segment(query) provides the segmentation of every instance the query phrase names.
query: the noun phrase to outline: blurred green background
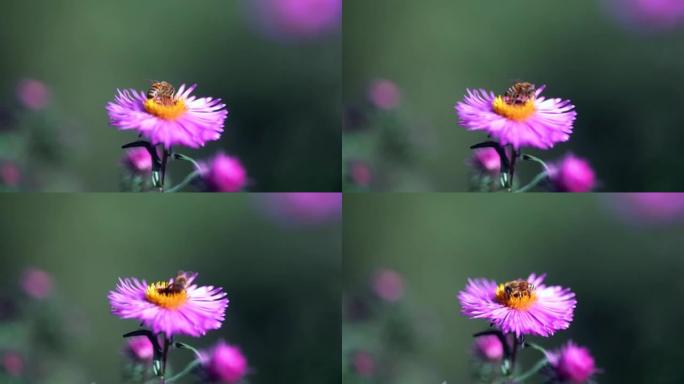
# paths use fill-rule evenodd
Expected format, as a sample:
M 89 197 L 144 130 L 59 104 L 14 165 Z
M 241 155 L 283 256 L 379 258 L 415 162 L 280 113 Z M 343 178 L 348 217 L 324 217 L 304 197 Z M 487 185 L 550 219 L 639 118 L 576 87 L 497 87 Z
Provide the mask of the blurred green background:
M 341 47 L 339 34 L 334 32 L 306 41 L 277 41 L 267 38 L 249 23 L 248 1 L 205 0 L 200 4 L 178 0 L 87 2 L 72 0 L 6 0 L 0 17 L 0 106 L 15 130 L 33 130 L 42 139 L 48 129 L 53 137 L 27 154 L 14 156 L 18 145 L 29 145 L 15 140 L 13 135 L 4 135 L 0 147 L 8 147 L 0 156 L 15 158 L 28 175 L 27 188 L 54 191 L 118 191 L 120 146 L 137 139 L 132 132 L 120 132 L 109 126 L 105 106 L 113 97 L 117 88 L 148 89 L 150 80 L 166 80 L 176 85 L 198 83 L 196 95 L 223 98 L 230 112 L 222 139 L 207 145 L 205 151 L 183 150 L 185 154 L 198 158 L 209 156 L 220 150 L 239 157 L 243 162 L 252 181 L 251 191 L 340 191 L 341 116 L 340 109 L 341 79 Z M 47 111 L 14 113 L 16 84 L 23 78 L 33 78 L 44 82 L 51 90 L 52 102 Z M 188 165 L 175 162 L 170 169 L 174 180 L 180 180 L 189 170 Z M 48 156 L 46 145 L 60 156 Z
M 373 195 L 345 195 L 343 289 L 347 299 L 367 291 L 372 276 L 378 269 L 391 268 L 403 275 L 406 285 L 404 297 L 399 304 L 376 303 L 364 311 L 376 316 L 369 322 L 354 323 L 347 317 L 343 326 L 354 331 L 343 333 L 343 350 L 350 351 L 350 345 L 371 347 L 374 341 L 382 344 L 375 347 L 376 371 L 385 373 L 385 380 L 361 379 L 347 371 L 346 383 L 468 383 L 471 334 L 488 328 L 486 320 L 471 320 L 461 315 L 457 293 L 464 288 L 468 277 L 484 277 L 502 282 L 528 276 L 530 272 L 549 273 L 545 283 L 570 287 L 577 295 L 578 304 L 571 327 L 548 339 L 534 337 L 530 339 L 548 348 L 556 348 L 570 339 L 590 348 L 602 373 L 596 379 L 601 383 L 678 383 L 682 381 L 681 362 L 684 358 L 680 333 L 684 312 L 680 304 L 684 293 L 684 260 L 681 256 L 683 223 L 651 224 L 627 222 L 615 207 L 621 197 L 615 194 L 571 196 L 546 194 L 521 196 L 499 194 L 485 198 L 473 194 Z M 539 358 L 535 351 L 523 351 L 527 367 Z M 380 331 L 376 324 L 383 321 L 395 327 Z
M 261 206 L 270 196 L 261 194 L 254 197 L 243 194 L 220 197 L 191 195 L 161 196 L 67 195 L 33 196 L 25 195 L 0 199 L 3 214 L 0 223 L 3 239 L 0 245 L 1 297 L 23 297 L 9 294 L 14 290 L 24 268 L 34 266 L 52 273 L 55 286 L 52 299 L 34 310 L 40 314 L 53 307 L 65 318 L 73 336 L 61 342 L 59 359 L 36 361 L 27 356 L 26 369 L 34 375 L 42 368 L 51 367 L 48 376 L 29 382 L 52 383 L 120 383 L 122 334 L 138 328 L 135 320 L 123 320 L 111 315 L 107 295 L 115 286 L 118 278 L 130 276 L 156 281 L 173 277 L 178 270 L 199 271 L 197 284 L 223 286 L 230 301 L 223 327 L 199 339 L 181 337 L 182 341 L 201 347 L 213 345 L 220 337 L 241 347 L 253 372 L 249 377 L 249 383 L 297 382 L 315 384 L 339 380 L 340 342 L 341 229 L 338 221 L 292 227 L 265 214 Z M 21 323 L 0 321 L 0 351 L 12 346 L 20 335 Z M 193 358 L 189 351 L 172 351 L 176 372 Z M 60 321 L 49 321 L 48 333 L 55 333 Z M 22 351 L 32 346 L 20 345 Z M 58 340 L 68 336 L 56 335 Z
M 487 138 L 482 132 L 468 132 L 459 125 L 453 106 L 464 97 L 466 88 L 483 88 L 502 93 L 517 79 L 547 85 L 545 96 L 569 99 L 577 106 L 578 118 L 571 140 L 548 152 L 529 151 L 547 160 L 554 160 L 569 152 L 588 159 L 597 172 L 601 192 L 684 191 L 684 181 L 679 175 L 684 164 L 679 145 L 684 141 L 684 116 L 680 108 L 684 95 L 684 29 L 647 30 L 622 24 L 601 1 L 576 2 L 533 0 L 502 2 L 475 0 L 346 0 L 343 21 L 343 97 L 346 108 L 356 109 L 345 125 L 344 144 L 345 159 L 368 161 L 376 174 L 370 189 L 413 191 L 465 191 L 468 186 L 468 169 L 463 162 L 471 155 L 468 147 Z M 359 124 L 358 110 L 366 104 L 366 87 L 377 77 L 394 81 L 403 92 L 399 110 L 381 113 L 394 118 L 392 129 L 374 119 Z M 521 170 L 524 179 L 528 181 L 539 168 L 526 163 Z M 377 131 L 386 131 L 384 140 L 377 141 Z M 396 142 L 405 148 L 398 152 Z

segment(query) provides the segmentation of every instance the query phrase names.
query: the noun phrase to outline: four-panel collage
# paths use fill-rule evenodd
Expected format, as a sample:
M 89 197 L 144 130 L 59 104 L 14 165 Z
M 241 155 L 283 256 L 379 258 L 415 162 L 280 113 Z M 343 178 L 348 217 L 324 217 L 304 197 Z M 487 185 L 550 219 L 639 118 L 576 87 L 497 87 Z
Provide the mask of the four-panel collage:
M 0 384 L 322 384 L 509 384 L 684 383 L 682 334 L 684 291 L 684 158 L 679 154 L 684 136 L 684 2 L 680 0 L 511 1 L 455 0 L 152 0 L 141 1 L 5 0 L 0 17 L 0 334 Z

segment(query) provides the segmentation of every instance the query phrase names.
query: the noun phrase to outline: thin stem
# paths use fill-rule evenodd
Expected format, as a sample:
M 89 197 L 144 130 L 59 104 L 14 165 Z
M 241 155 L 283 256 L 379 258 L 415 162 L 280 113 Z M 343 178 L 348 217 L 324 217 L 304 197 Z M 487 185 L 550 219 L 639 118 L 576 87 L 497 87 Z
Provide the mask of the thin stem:
M 172 341 L 164 335 L 163 334 L 164 343 L 162 355 L 162 365 L 160 379 L 160 384 L 164 384 L 166 383 L 165 379 L 165 375 L 167 364 L 168 353 L 169 347 Z
M 537 157 L 532 155 L 526 154 L 522 154 L 522 158 L 523 160 L 532 161 L 537 163 L 541 165 L 544 169 L 544 170 L 548 171 L 549 167 L 548 166 L 544 161 Z
M 200 164 L 192 158 L 186 155 L 185 155 L 177 153 L 175 155 L 174 153 L 174 158 L 178 160 L 182 160 L 187 161 L 193 164 L 193 165 L 196 170 L 200 170 L 202 168 Z
M 195 348 L 185 343 L 179 342 L 178 341 L 175 345 L 176 348 L 183 349 L 187 349 L 192 351 L 195 355 L 197 359 L 201 359 L 202 357 L 201 353 Z
M 539 360 L 532 368 L 523 374 L 513 379 L 514 384 L 515 383 L 521 383 L 526 380 L 533 376 L 541 370 L 548 362 L 546 358 L 542 358 L 544 359 Z
M 543 171 L 534 178 L 530 183 L 523 187 L 515 191 L 517 193 L 526 192 L 532 189 L 538 185 L 549 176 L 547 171 Z
M 161 172 L 160 191 L 162 191 L 163 193 L 164 187 L 165 179 L 168 160 L 170 154 L 171 153 L 164 148 L 163 149 L 163 153 L 161 161 Z
M 201 173 L 199 170 L 195 170 L 187 176 L 186 177 L 182 182 L 170 189 L 165 192 L 170 193 L 172 193 L 177 192 L 181 190 L 191 183 L 194 179 L 198 177 Z
M 510 356 L 511 365 L 509 373 L 509 375 L 514 373 L 515 371 L 515 366 L 517 355 L 518 350 L 520 345 L 517 336 L 513 335 L 512 347 L 511 352 L 511 358 Z
M 195 359 L 195 360 L 188 364 L 182 371 L 168 379 L 165 383 L 171 383 L 178 379 L 179 379 L 183 377 L 189 373 L 196 367 L 202 363 L 199 359 Z
M 545 356 L 547 356 L 547 352 L 544 348 L 537 344 L 529 342 L 525 342 L 524 345 L 525 347 L 529 347 L 534 349 L 540 352 Z
M 509 178 L 507 188 L 508 191 L 511 192 L 513 188 L 515 169 L 517 159 L 519 155 L 519 152 L 512 145 L 508 147 L 510 147 L 511 155 L 509 171 Z

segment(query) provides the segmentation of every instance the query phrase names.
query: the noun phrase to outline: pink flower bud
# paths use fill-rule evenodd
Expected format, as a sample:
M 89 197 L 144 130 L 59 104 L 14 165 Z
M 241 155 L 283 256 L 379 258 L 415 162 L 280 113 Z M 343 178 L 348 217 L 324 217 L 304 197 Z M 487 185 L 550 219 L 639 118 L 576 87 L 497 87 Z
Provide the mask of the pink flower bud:
M 588 192 L 592 190 L 596 183 L 595 174 L 589 163 L 585 160 L 571 154 L 564 157 L 559 163 L 549 167 L 549 176 L 552 182 L 558 191 L 565 192 Z
M 31 79 L 25 79 L 20 82 L 17 87 L 17 96 L 21 103 L 27 108 L 34 110 L 40 110 L 45 108 L 50 103 L 50 92 L 47 86 L 43 83 L 37 80 Z
M 396 108 L 400 105 L 401 99 L 401 94 L 397 85 L 393 81 L 382 79 L 374 81 L 369 88 L 368 93 L 368 97 L 371 103 L 377 108 L 385 110 L 391 110 Z
M 212 192 L 239 192 L 247 185 L 247 173 L 240 161 L 236 158 L 219 153 L 205 165 L 202 174 L 203 178 Z
M 21 287 L 26 294 L 36 299 L 45 299 L 50 295 L 53 287 L 52 278 L 47 272 L 36 268 L 28 268 L 23 274 L 21 280 Z
M 504 353 L 504 348 L 502 343 L 500 339 L 495 335 L 485 335 L 476 338 L 473 344 L 473 348 L 476 355 L 477 356 L 485 361 L 494 362 L 500 361 L 503 357 Z
M 246 359 L 238 347 L 229 345 L 223 341 L 221 341 L 204 356 L 203 366 L 211 379 L 230 384 L 239 382 L 246 374 L 248 367 Z
M 373 279 L 373 289 L 376 295 L 382 299 L 389 302 L 397 302 L 403 297 L 405 285 L 403 278 L 400 274 L 392 270 L 385 269 L 378 272 Z
M 569 342 L 557 351 L 548 353 L 547 357 L 556 374 L 561 381 L 579 384 L 587 381 L 597 372 L 594 360 L 587 348 L 578 346 L 572 342 Z

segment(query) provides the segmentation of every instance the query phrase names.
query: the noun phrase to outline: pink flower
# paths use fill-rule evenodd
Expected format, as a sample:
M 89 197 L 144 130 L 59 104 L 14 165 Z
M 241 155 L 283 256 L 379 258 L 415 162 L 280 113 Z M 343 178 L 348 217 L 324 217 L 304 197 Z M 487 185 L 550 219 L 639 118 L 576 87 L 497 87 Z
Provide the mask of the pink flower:
M 492 92 L 484 90 L 468 90 L 464 100 L 456 105 L 456 110 L 460 119 L 460 124 L 470 131 L 482 130 L 503 146 L 511 144 L 514 148 L 529 147 L 544 149 L 552 148 L 556 143 L 568 141 L 577 115 L 570 101 L 556 98 L 550 99 L 541 96 L 545 86 L 536 89 L 534 85 L 527 83 L 517 83 L 502 96 L 497 96 Z
M 622 194 L 614 196 L 615 202 L 618 210 L 623 212 L 628 218 L 636 222 L 670 222 L 684 217 L 684 193 L 631 193 L 629 194 Z
M 501 163 L 501 159 L 497 151 L 493 148 L 480 148 L 473 151 L 472 157 L 470 161 L 473 166 L 482 172 L 494 175 L 500 173 Z
M 366 163 L 359 161 L 353 161 L 350 167 L 351 178 L 354 183 L 359 186 L 366 187 L 370 185 L 373 179 L 372 172 L 370 168 Z
M 342 193 L 305 193 L 281 193 L 272 195 L 267 198 L 265 206 L 277 219 L 282 220 L 288 223 L 318 223 L 330 220 L 339 219 L 342 207 Z
M 113 102 L 108 103 L 107 108 L 111 124 L 121 130 L 133 130 L 153 144 L 162 144 L 168 149 L 175 145 L 180 145 L 195 148 L 203 147 L 206 142 L 218 140 L 221 136 L 228 112 L 221 100 L 207 97 L 197 98 L 190 94 L 195 90 L 196 85 L 187 88 L 182 84 L 177 92 L 173 89 L 173 96 L 160 96 L 150 97 L 144 92 L 133 90 L 117 90 L 118 94 Z
M 147 149 L 143 148 L 133 148 L 126 150 L 123 160 L 124 165 L 128 167 L 132 171 L 138 173 L 146 173 L 152 171 L 153 162 L 152 157 Z
M 401 94 L 397 85 L 393 81 L 382 79 L 374 81 L 369 88 L 368 95 L 369 99 L 373 105 L 377 108 L 385 110 L 389 110 L 397 108 L 401 101 Z
M 371 354 L 365 351 L 357 351 L 353 356 L 352 365 L 355 372 L 358 376 L 364 377 L 368 378 L 373 376 L 375 372 L 376 365 L 375 360 Z
M 476 356 L 486 361 L 493 362 L 500 361 L 504 355 L 504 348 L 500 339 L 495 335 L 484 335 L 476 338 L 473 344 L 473 349 Z
M 239 159 L 220 153 L 202 167 L 202 176 L 211 191 L 218 192 L 239 192 L 247 185 L 247 174 Z
M 680 0 L 607 0 L 608 10 L 628 25 L 640 26 L 649 28 L 664 29 L 670 28 L 684 22 L 684 3 Z
M 22 357 L 16 352 L 12 351 L 8 351 L 3 354 L 2 359 L 2 364 L 5 371 L 9 376 L 15 377 L 19 377 L 23 373 L 24 367 L 24 361 Z
M 0 177 L 5 185 L 12 187 L 16 187 L 20 183 L 21 179 L 21 172 L 17 166 L 17 165 L 11 162 L 3 162 L 0 168 Z
M 230 384 L 239 382 L 246 374 L 248 369 L 247 360 L 244 356 L 239 348 L 229 345 L 221 340 L 216 346 L 207 353 L 203 353 L 202 365 L 206 373 L 212 380 Z
M 594 187 L 596 183 L 595 174 L 588 161 L 569 154 L 558 163 L 549 167 L 549 176 L 552 182 L 558 191 L 565 192 L 590 192 Z
M 257 22 L 264 33 L 275 38 L 309 38 L 316 37 L 338 28 L 341 20 L 342 6 L 342 0 L 250 0 Z
M 33 79 L 25 79 L 20 82 L 17 87 L 17 95 L 21 103 L 27 108 L 34 110 L 41 110 L 48 106 L 51 98 L 49 89 L 43 82 Z
M 134 359 L 141 361 L 151 361 L 153 357 L 154 353 L 154 348 L 148 337 L 139 336 L 137 337 L 131 337 L 127 339 L 126 348 L 126 353 Z
M 389 302 L 397 302 L 403 297 L 405 285 L 402 276 L 395 271 L 386 269 L 378 272 L 373 279 L 373 290 L 378 297 Z
M 578 346 L 572 342 L 569 342 L 557 351 L 547 353 L 547 358 L 550 364 L 554 369 L 555 373 L 558 377 L 559 381 L 578 384 L 587 382 L 597 371 L 594 360 L 587 348 Z
M 108 296 L 113 314 L 125 319 L 135 319 L 151 329 L 153 333 L 163 333 L 168 337 L 181 334 L 197 337 L 204 335 L 207 331 L 220 328 L 224 319 L 228 301 L 221 287 L 205 286 L 198 286 L 193 284 L 198 273 L 179 273 L 178 277 L 149 284 L 134 278 L 119 279 L 116 290 L 110 292 Z
M 53 288 L 53 284 L 51 276 L 45 271 L 35 268 L 30 268 L 25 270 L 21 279 L 21 287 L 26 294 L 36 299 L 44 299 L 50 296 Z
M 482 279 L 469 279 L 465 289 L 459 293 L 458 298 L 461 304 L 463 314 L 474 319 L 486 319 L 494 326 L 506 334 L 514 334 L 518 337 L 525 335 L 535 335 L 547 337 L 553 335 L 556 331 L 568 328 L 573 318 L 574 309 L 576 305 L 575 294 L 568 289 L 557 286 L 547 286 L 543 284 L 545 275 L 531 274 L 526 280 L 520 279 L 500 284 L 490 280 Z

